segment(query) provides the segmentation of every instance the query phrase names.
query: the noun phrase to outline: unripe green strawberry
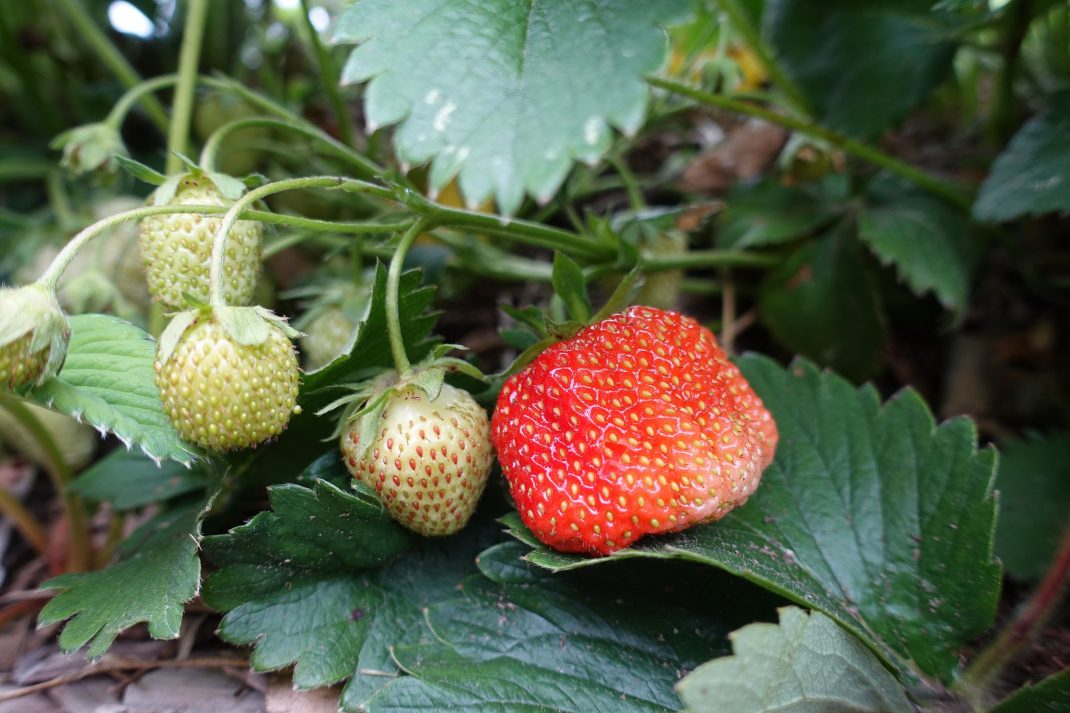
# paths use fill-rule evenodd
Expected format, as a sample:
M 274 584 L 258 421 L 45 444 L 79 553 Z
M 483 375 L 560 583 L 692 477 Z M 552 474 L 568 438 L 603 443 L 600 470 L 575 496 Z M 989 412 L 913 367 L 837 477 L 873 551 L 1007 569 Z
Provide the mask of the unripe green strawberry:
M 306 370 L 316 370 L 331 362 L 353 343 L 357 322 L 350 318 L 341 307 L 331 307 L 324 310 L 304 327 L 305 336 L 301 338 L 302 351 L 305 357 Z
M 377 492 L 392 517 L 407 528 L 426 536 L 450 535 L 462 529 L 474 512 L 487 481 L 493 456 L 487 414 L 466 391 L 444 384 L 434 401 L 418 386 L 406 386 L 393 393 L 377 421 L 374 438 L 362 449 L 359 419 L 353 422 L 341 437 L 341 447 L 346 465 L 355 478 Z
M 37 283 L 23 287 L 15 288 L 0 288 L 0 384 L 14 390 L 37 384 L 57 372 L 65 357 L 70 331 L 68 323 L 53 294 Z
M 179 326 L 162 336 L 154 367 L 164 409 L 181 437 L 210 451 L 221 452 L 251 447 L 282 433 L 296 409 L 299 375 L 296 353 L 287 335 L 279 325 L 257 317 L 263 323 L 252 331 L 227 328 L 216 315 L 201 314 L 187 318 L 188 312 L 175 317 Z M 259 308 L 228 308 L 222 310 L 245 310 L 250 313 Z
M 79 470 L 89 463 L 100 440 L 94 429 L 88 425 L 79 422 L 69 416 L 27 402 L 23 402 L 26 407 L 59 448 L 60 454 L 67 467 L 73 471 Z M 48 466 L 50 458 L 36 438 L 8 409 L 0 407 L 0 441 L 29 460 L 41 466 Z
M 215 238 L 222 221 L 220 217 L 195 214 L 173 214 L 146 217 L 140 222 L 139 234 L 149 290 L 154 297 L 169 307 L 180 308 L 186 305 L 186 294 L 201 302 L 209 302 L 211 255 Z M 223 265 L 225 301 L 229 304 L 240 305 L 248 304 L 253 296 L 260 268 L 262 224 L 252 221 L 237 221 L 230 232 Z M 206 175 L 189 173 L 180 180 L 172 198 L 161 202 L 171 205 L 210 205 L 229 206 L 234 202 L 225 197 Z M 154 205 L 161 196 L 155 193 L 149 198 L 148 205 Z

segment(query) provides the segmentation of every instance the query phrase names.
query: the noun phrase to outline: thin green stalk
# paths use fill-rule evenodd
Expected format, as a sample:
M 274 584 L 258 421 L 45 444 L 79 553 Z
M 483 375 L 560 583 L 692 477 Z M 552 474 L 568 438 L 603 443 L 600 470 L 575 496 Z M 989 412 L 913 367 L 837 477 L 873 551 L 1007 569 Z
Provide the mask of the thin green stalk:
M 759 118 L 770 123 L 822 140 L 858 158 L 880 167 L 964 209 L 968 209 L 972 203 L 970 197 L 959 189 L 939 178 L 895 158 L 877 149 L 810 122 L 777 113 L 764 107 L 732 98 L 703 91 L 675 81 L 649 76 L 646 81 L 655 86 L 685 96 L 707 105 Z
M 759 32 L 738 0 L 717 0 L 717 4 L 728 18 L 729 22 L 751 50 L 761 61 L 773 82 L 792 102 L 796 106 L 808 114 L 812 113 L 809 103 L 801 91 L 785 72 L 761 37 Z
M 776 256 L 725 250 L 699 250 L 673 255 L 661 255 L 650 253 L 641 253 L 639 262 L 642 272 L 648 273 L 679 269 L 722 267 L 740 267 L 763 268 L 777 265 L 780 261 Z
M 210 268 L 210 304 L 214 306 L 225 306 L 223 265 L 229 232 L 242 214 L 256 201 L 273 194 L 291 190 L 315 188 L 374 192 L 387 190 L 381 187 L 358 180 L 335 176 L 317 176 L 281 180 L 266 184 L 250 191 L 234 202 L 224 216 L 214 240 Z
M 208 0 L 189 0 L 187 15 L 179 58 L 179 78 L 173 105 L 173 114 L 168 137 L 168 152 L 166 166 L 167 175 L 178 173 L 182 167 L 182 161 L 178 154 L 186 154 L 189 140 L 189 132 L 195 87 L 197 82 L 200 53 L 208 7 Z
M 404 261 L 410 247 L 419 236 L 429 228 L 427 221 L 422 219 L 415 222 L 402 236 L 392 258 L 389 266 L 386 289 L 386 313 L 388 337 L 397 374 L 402 378 L 410 369 L 410 363 L 406 353 L 400 324 L 399 301 L 399 287 Z
M 21 501 L 12 493 L 5 488 L 0 487 L 0 515 L 10 520 L 21 535 L 38 554 L 46 554 L 48 547 L 48 538 L 47 533 L 34 515 L 27 510 Z
M 336 118 L 342 142 L 349 146 L 353 146 L 353 137 L 352 130 L 345 106 L 338 88 L 339 79 L 331 56 L 322 43 L 317 30 L 311 22 L 309 0 L 301 0 L 303 20 L 318 63 L 321 85 L 327 93 L 328 99 Z
M 35 440 L 46 455 L 47 463 L 46 470 L 61 501 L 68 528 L 68 570 L 73 571 L 86 571 L 90 566 L 90 538 L 88 522 L 83 502 L 80 497 L 71 492 L 68 486 L 72 478 L 72 474 L 56 442 L 40 422 L 26 406 L 22 400 L 14 397 L 0 395 L 0 403 Z
M 1051 564 L 1043 580 L 1010 622 L 1004 628 L 998 637 L 982 650 L 966 670 L 962 679 L 966 693 L 978 703 L 988 686 L 1039 633 L 1058 607 L 1070 576 L 1070 527 L 1067 527 Z
M 87 5 L 80 0 L 57 0 L 60 8 L 67 18 L 76 28 L 78 33 L 90 46 L 95 51 L 99 58 L 125 86 L 132 87 L 140 83 L 141 78 L 136 71 L 93 20 L 86 9 Z M 161 104 L 152 96 L 145 96 L 140 99 L 153 122 L 165 133 L 168 129 L 169 121 L 167 113 Z
M 178 83 L 179 74 L 167 74 L 141 82 L 127 90 L 120 98 L 106 117 L 104 122 L 118 130 L 134 105 L 139 101 L 144 101 L 145 96 L 161 89 L 168 88 Z
M 246 128 L 261 127 L 287 131 L 304 137 L 318 143 L 330 154 L 342 160 L 353 169 L 356 174 L 365 178 L 374 178 L 383 174 L 384 170 L 361 154 L 330 136 L 317 127 L 306 122 L 296 122 L 286 119 L 276 119 L 264 117 L 249 117 L 228 122 L 215 131 L 207 140 L 200 156 L 199 163 L 205 170 L 214 170 L 219 150 L 226 138 L 232 133 Z
M 411 210 L 427 220 L 434 226 L 469 228 L 476 232 L 510 238 L 533 246 L 556 250 L 584 259 L 596 261 L 612 260 L 616 255 L 616 250 L 610 245 L 593 241 L 579 234 L 527 221 L 443 206 L 429 200 L 418 194 L 409 192 L 401 199 Z

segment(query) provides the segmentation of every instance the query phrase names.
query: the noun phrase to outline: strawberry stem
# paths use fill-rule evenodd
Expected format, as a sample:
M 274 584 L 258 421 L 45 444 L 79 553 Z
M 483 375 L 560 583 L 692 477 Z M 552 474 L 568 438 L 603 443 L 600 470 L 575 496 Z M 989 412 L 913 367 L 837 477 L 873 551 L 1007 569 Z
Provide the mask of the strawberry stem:
M 427 219 L 420 219 L 410 226 L 401 238 L 389 266 L 386 289 L 386 315 L 388 334 L 391 350 L 397 373 L 401 378 L 410 371 L 410 363 L 406 354 L 400 322 L 399 305 L 399 287 L 404 261 L 409 249 L 416 239 L 430 227 Z
M 270 195 L 290 190 L 314 188 L 335 189 L 357 192 L 365 192 L 382 197 L 389 197 L 393 194 L 383 187 L 360 180 L 336 176 L 315 176 L 310 177 L 287 179 L 269 183 L 249 191 L 231 205 L 221 223 L 213 244 L 210 272 L 210 303 L 214 306 L 225 306 L 223 283 L 224 277 L 223 266 L 228 235 L 233 226 L 254 202 Z
M 201 45 L 207 14 L 208 4 L 207 0 L 190 0 L 188 7 L 179 59 L 179 75 L 168 138 L 166 173 L 170 175 L 181 171 L 182 163 L 179 154 L 186 154 L 189 140 L 189 130 L 193 104 L 193 98 L 197 80 Z
M 653 86 L 690 98 L 703 104 L 759 118 L 772 124 L 822 140 L 855 157 L 880 167 L 938 196 L 963 209 L 969 209 L 973 201 L 967 194 L 941 177 L 935 176 L 891 156 L 873 147 L 811 122 L 777 112 L 752 102 L 703 91 L 679 82 L 655 77 L 647 77 L 647 82 Z

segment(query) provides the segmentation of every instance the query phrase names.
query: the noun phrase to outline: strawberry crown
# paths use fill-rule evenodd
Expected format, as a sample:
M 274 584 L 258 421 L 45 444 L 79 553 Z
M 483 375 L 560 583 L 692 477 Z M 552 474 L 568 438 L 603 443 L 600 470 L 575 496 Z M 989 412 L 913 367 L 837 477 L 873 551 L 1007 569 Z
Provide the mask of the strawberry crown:
M 160 337 L 157 348 L 157 357 L 160 363 L 164 364 L 169 360 L 182 337 L 190 328 L 200 321 L 207 320 L 215 320 L 230 338 L 240 345 L 251 346 L 262 344 L 268 340 L 273 329 L 280 331 L 292 340 L 302 334 L 291 327 L 285 319 L 260 306 L 245 307 L 200 305 L 192 309 L 175 314 L 169 324 Z

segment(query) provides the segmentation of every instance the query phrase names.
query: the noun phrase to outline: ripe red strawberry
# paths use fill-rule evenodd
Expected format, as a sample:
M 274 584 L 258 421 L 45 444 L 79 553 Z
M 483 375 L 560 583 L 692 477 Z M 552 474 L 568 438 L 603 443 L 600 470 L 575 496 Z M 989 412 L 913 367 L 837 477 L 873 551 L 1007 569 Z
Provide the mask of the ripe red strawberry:
M 568 340 L 549 347 L 534 362 L 508 380 L 500 394 L 492 424 L 492 438 L 521 518 L 541 541 L 561 551 L 608 554 L 650 534 L 671 532 L 718 519 L 746 500 L 758 485 L 761 472 L 772 460 L 778 437 L 775 422 L 736 367 L 730 362 L 709 331 L 688 317 L 647 307 L 634 307 L 587 327 Z
M 360 419 L 354 420 L 341 437 L 341 447 L 346 465 L 357 480 L 376 490 L 392 517 L 407 528 L 426 536 L 450 535 L 463 528 L 475 510 L 488 478 L 492 457 L 487 414 L 466 391 L 443 384 L 436 398 L 432 399 L 418 386 L 404 387 L 392 394 L 377 421 L 374 439 L 361 449 Z

